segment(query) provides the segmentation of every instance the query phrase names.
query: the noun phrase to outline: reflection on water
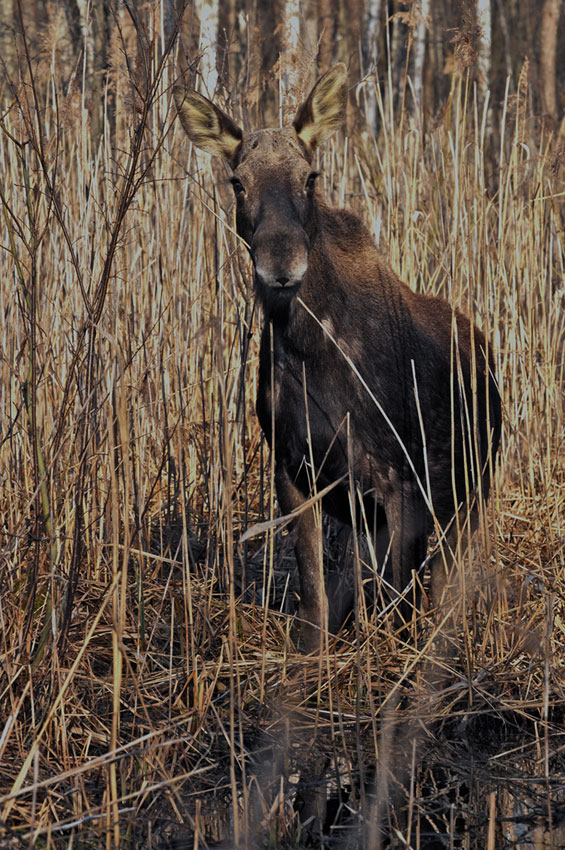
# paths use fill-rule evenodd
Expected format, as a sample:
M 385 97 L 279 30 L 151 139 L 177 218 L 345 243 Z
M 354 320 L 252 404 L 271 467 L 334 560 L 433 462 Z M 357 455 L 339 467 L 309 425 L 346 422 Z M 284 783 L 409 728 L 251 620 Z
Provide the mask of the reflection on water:
M 378 850 L 386 848 L 412 848 L 416 850 L 552 850 L 565 847 L 565 775 L 546 778 L 519 772 L 520 763 L 513 759 L 507 740 L 502 749 L 486 758 L 479 745 L 477 758 L 471 756 L 465 743 L 458 751 L 452 741 L 436 739 L 431 746 L 421 747 L 419 764 L 414 763 L 407 782 L 397 782 L 394 771 L 395 757 L 391 757 L 385 781 L 382 772 L 368 761 L 363 765 L 364 785 L 356 760 L 344 755 L 343 741 L 304 741 L 287 748 L 279 745 L 259 746 L 247 775 L 247 793 L 239 798 L 241 833 L 247 828 L 247 836 L 242 835 L 240 845 L 255 848 L 324 848 L 328 850 Z M 179 850 L 197 847 L 234 848 L 234 828 L 228 775 L 222 788 L 196 798 L 175 800 L 176 817 L 162 809 L 159 816 L 154 810 L 143 825 L 139 823 L 135 846 L 155 850 Z M 241 822 L 242 812 L 248 811 L 248 823 Z

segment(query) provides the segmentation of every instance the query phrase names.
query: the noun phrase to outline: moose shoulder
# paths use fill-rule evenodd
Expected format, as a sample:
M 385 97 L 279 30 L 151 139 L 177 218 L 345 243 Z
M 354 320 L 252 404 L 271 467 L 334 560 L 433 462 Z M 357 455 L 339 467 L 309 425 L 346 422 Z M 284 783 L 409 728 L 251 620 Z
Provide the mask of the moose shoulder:
M 500 435 L 500 398 L 489 368 L 487 346 L 482 333 L 443 299 L 417 294 L 400 281 L 381 257 L 367 229 L 353 213 L 328 207 L 320 197 L 311 163 L 314 151 L 343 123 L 347 96 L 345 66 L 340 64 L 320 78 L 296 116 L 292 127 L 244 133 L 228 116 L 200 94 L 176 86 L 174 94 L 183 127 L 195 145 L 228 161 L 237 204 L 237 231 L 248 244 L 253 263 L 255 288 L 264 312 L 257 411 L 263 430 L 275 453 L 277 495 L 283 514 L 298 510 L 312 494 L 332 485 L 324 499 L 324 508 L 342 520 L 351 523 L 350 493 L 353 480 L 359 508 L 373 531 L 378 561 L 387 563 L 391 585 L 400 593 L 425 557 L 429 531 L 448 528 L 462 507 L 476 514 L 475 494 L 488 495 L 492 466 Z M 310 648 L 318 646 L 322 628 L 328 620 L 323 576 L 321 530 L 314 506 L 297 513 L 296 553 L 299 570 L 304 643 Z M 445 577 L 445 559 L 433 565 L 432 585 L 437 596 Z

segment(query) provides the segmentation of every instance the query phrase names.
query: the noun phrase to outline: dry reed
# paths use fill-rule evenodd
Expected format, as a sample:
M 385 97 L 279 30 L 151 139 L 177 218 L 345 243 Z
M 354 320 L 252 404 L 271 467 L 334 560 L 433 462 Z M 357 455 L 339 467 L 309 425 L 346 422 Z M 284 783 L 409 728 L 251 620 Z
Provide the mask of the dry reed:
M 424 137 L 417 122 L 382 108 L 381 134 L 331 143 L 323 158 L 325 193 L 359 211 L 400 275 L 416 289 L 445 295 L 475 318 L 492 340 L 504 406 L 504 432 L 496 481 L 486 513 L 487 541 L 466 582 L 462 617 L 447 631 L 448 654 L 429 622 L 411 644 L 394 635 L 390 618 L 378 618 L 359 605 L 358 627 L 316 660 L 296 653 L 291 626 L 296 591 L 290 536 L 280 527 L 238 544 L 249 525 L 275 516 L 271 463 L 254 415 L 258 331 L 244 250 L 235 235 L 222 168 L 187 147 L 171 106 L 172 68 L 154 52 L 149 87 L 133 98 L 130 71 L 123 63 L 113 77 L 114 127 L 94 142 L 88 106 L 73 89 L 64 96 L 56 56 L 41 59 L 14 94 L 5 89 L 0 132 L 2 227 L 0 306 L 3 324 L 0 364 L 0 584 L 0 843 L 2 847 L 163 846 L 167 835 L 189 834 L 188 847 L 226 838 L 243 845 L 304 846 L 308 827 L 301 826 L 292 803 L 301 793 L 316 812 L 304 778 L 339 787 L 341 828 L 334 829 L 335 846 L 379 846 L 385 829 L 393 846 L 424 847 L 426 831 L 456 836 L 465 809 L 479 842 L 451 846 L 521 846 L 520 817 L 542 820 L 548 845 L 556 847 L 563 771 L 565 488 L 563 459 L 565 311 L 563 186 L 552 163 L 552 142 L 505 115 L 496 156 L 487 155 L 484 115 L 465 79 L 457 77 L 441 123 Z M 433 687 L 427 675 L 431 665 L 441 671 Z M 357 830 L 359 811 L 371 828 Z

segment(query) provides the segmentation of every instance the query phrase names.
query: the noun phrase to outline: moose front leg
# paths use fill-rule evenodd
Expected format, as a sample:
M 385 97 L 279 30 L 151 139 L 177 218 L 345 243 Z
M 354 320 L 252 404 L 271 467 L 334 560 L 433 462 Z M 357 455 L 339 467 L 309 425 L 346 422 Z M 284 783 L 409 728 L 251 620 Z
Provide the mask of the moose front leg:
M 301 636 L 307 652 L 319 649 L 322 645 L 323 635 L 327 626 L 328 608 L 324 582 L 321 512 L 321 504 L 317 503 L 304 510 L 295 520 L 296 538 L 295 549 L 300 581 L 300 599 L 299 614 L 301 621 Z M 279 464 L 276 469 L 275 482 L 280 509 L 283 514 L 288 514 L 300 508 L 306 500 L 303 495 L 293 483 L 286 469 Z

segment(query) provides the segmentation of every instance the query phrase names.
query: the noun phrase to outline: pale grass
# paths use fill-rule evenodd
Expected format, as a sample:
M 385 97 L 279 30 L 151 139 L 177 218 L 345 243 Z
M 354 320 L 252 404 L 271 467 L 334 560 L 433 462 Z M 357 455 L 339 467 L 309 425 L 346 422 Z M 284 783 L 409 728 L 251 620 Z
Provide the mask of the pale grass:
M 296 594 L 284 584 L 292 563 L 290 539 L 274 520 L 273 472 L 254 412 L 259 330 L 244 247 L 234 234 L 231 196 L 223 167 L 190 149 L 174 117 L 170 94 L 172 67 L 165 70 L 149 115 L 142 162 L 160 147 L 123 222 L 95 343 L 94 383 L 87 384 L 86 346 L 72 362 L 107 253 L 136 124 L 125 67 L 116 80 L 116 128 L 94 144 L 85 103 L 64 103 L 63 131 L 52 92 L 60 93 L 55 59 L 37 76 L 47 156 L 76 262 L 53 211 L 36 155 L 25 148 L 31 189 L 27 194 L 16 144 L 26 137 L 17 109 L 4 104 L 0 160 L 14 250 L 4 230 L 0 260 L 0 311 L 4 319 L 0 361 L 0 468 L 2 521 L 0 623 L 0 836 L 44 847 L 72 846 L 72 834 L 89 846 L 125 846 L 140 841 L 138 829 L 165 810 L 203 840 L 225 837 L 212 805 L 230 805 L 233 840 L 247 845 L 272 831 L 280 846 L 296 846 L 298 824 L 280 780 L 285 760 L 302 764 L 293 747 L 302 740 L 340 752 L 352 776 L 365 775 L 358 806 L 386 819 L 397 784 L 407 783 L 411 815 L 419 811 L 417 763 L 426 735 L 413 729 L 490 712 L 523 718 L 538 777 L 550 780 L 552 748 L 563 745 L 554 725 L 563 709 L 565 477 L 563 464 L 565 315 L 563 183 L 548 165 L 553 141 L 505 121 L 497 160 L 486 154 L 485 116 L 466 80 L 456 80 L 444 121 L 424 137 L 418 123 L 382 108 L 381 136 L 333 140 L 323 158 L 326 196 L 354 208 L 374 232 L 395 270 L 415 289 L 448 297 L 476 320 L 490 338 L 503 399 L 504 429 L 493 493 L 485 512 L 486 555 L 474 563 L 461 594 L 465 616 L 444 615 L 447 654 L 429 620 L 411 642 L 394 635 L 391 619 L 360 615 L 357 626 L 318 658 L 303 657 L 294 647 L 291 616 L 274 610 Z M 28 201 L 38 222 L 35 346 L 37 433 L 47 472 L 43 482 L 34 463 L 32 433 L 20 396 L 30 363 L 30 325 L 15 264 L 20 263 L 27 282 L 31 268 Z M 79 475 L 82 479 L 83 551 L 65 643 L 58 644 L 71 568 Z M 261 768 L 248 754 L 259 733 L 285 750 L 278 773 L 268 753 Z M 34 513 L 45 483 L 52 539 Z M 381 782 L 377 801 L 364 802 L 375 761 Z M 493 846 L 497 796 L 488 796 L 488 847 Z M 31 665 L 51 602 L 47 644 L 35 667 Z M 259 522 L 267 537 L 245 537 L 246 528 Z M 87 427 L 85 464 L 79 455 L 81 427 Z M 393 728 L 399 732 L 401 756 L 393 756 Z M 63 391 L 68 382 L 70 397 L 62 419 Z M 431 686 L 430 668 L 441 671 Z

